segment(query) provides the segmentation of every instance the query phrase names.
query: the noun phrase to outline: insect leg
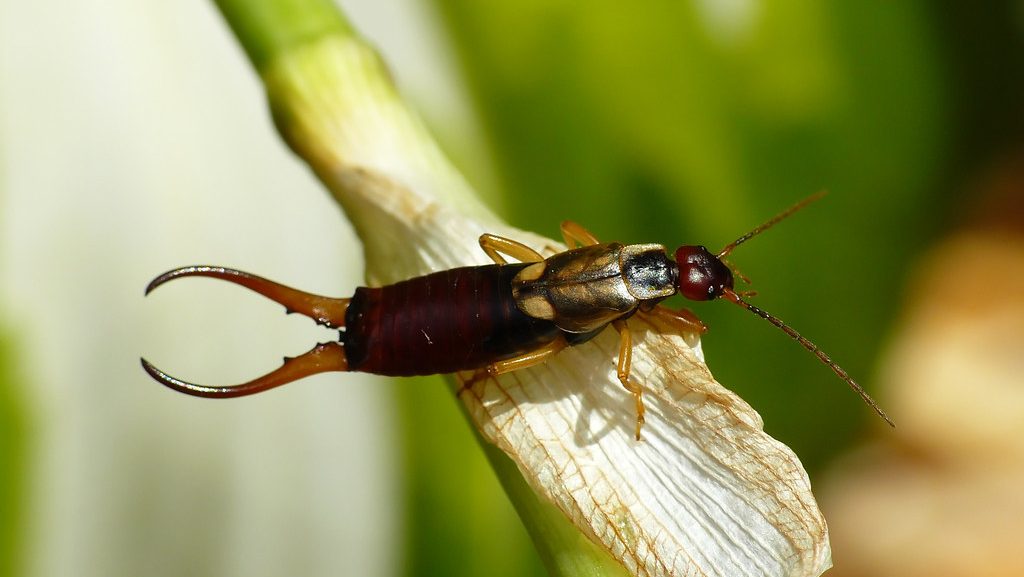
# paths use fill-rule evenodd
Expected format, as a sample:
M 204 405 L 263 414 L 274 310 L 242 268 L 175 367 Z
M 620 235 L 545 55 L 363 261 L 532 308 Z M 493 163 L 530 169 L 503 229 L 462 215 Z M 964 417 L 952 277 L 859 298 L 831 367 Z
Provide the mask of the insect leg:
M 618 378 L 626 390 L 633 394 L 635 398 L 637 417 L 635 435 L 637 441 L 641 441 L 641 428 L 645 421 L 645 409 L 642 397 L 643 390 L 641 386 L 634 383 L 629 380 L 631 365 L 632 339 L 630 330 L 625 320 L 619 320 L 613 321 L 613 326 L 620 334 L 620 346 L 617 367 L 617 374 Z
M 692 312 L 687 309 L 682 309 L 676 310 L 658 305 L 647 311 L 640 311 L 640 314 L 656 317 L 659 320 L 668 324 L 681 332 L 702 334 L 707 332 L 707 326 Z
M 501 265 L 508 264 L 502 254 L 509 256 L 521 262 L 526 263 L 539 262 L 545 259 L 538 253 L 529 247 L 517 241 L 486 233 L 479 238 L 479 243 L 484 252 L 497 264 Z
M 467 378 L 463 378 L 463 384 L 458 393 L 460 395 L 485 378 L 499 375 L 527 368 L 544 362 L 569 345 L 564 338 L 560 336 L 553 341 L 539 348 L 519 356 L 497 362 L 476 371 Z
M 577 245 L 582 246 L 588 246 L 600 244 L 600 241 L 591 233 L 581 225 L 573 221 L 563 221 L 560 227 L 566 246 L 571 249 Z
M 564 337 L 560 336 L 544 346 L 519 356 L 493 363 L 486 368 L 486 372 L 493 376 L 515 371 L 533 366 L 545 362 L 549 358 L 568 346 Z

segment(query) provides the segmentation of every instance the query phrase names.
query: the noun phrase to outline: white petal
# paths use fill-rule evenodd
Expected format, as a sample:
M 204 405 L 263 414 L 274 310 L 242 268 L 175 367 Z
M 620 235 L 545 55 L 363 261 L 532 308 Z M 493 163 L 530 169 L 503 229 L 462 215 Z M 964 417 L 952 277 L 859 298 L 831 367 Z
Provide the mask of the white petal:
M 558 505 L 577 525 L 638 575 L 819 575 L 828 565 L 827 529 L 810 492 L 806 476 L 792 451 L 760 431 L 760 418 L 743 401 L 714 382 L 697 354 L 681 338 L 650 330 L 639 320 L 629 321 L 635 332 L 633 378 L 644 385 L 647 416 L 642 442 L 634 441 L 635 405 L 613 374 L 619 339 L 610 331 L 591 343 L 566 351 L 539 368 L 514 373 L 472 389 L 461 395 L 487 438 L 510 454 L 534 488 Z
M 477 383 L 460 394 L 482 435 L 506 451 L 536 491 L 558 506 L 582 531 L 638 575 L 663 576 L 701 575 L 746 576 L 819 574 L 830 566 L 827 528 L 811 493 L 807 476 L 793 452 L 763 432 L 761 418 L 746 403 L 712 379 L 697 344 L 636 317 L 629 321 L 635 340 L 632 375 L 644 388 L 648 411 L 643 442 L 634 441 L 634 403 L 614 375 L 619 340 L 610 331 L 591 342 L 562 352 L 545 365 Z M 556 242 L 502 226 L 476 202 L 465 183 L 445 160 L 417 120 L 408 114 L 366 50 L 337 42 L 325 42 L 311 50 L 311 59 L 282 64 L 265 76 L 285 134 L 331 188 L 359 230 L 366 246 L 368 279 L 375 283 L 387 283 L 450 267 L 489 263 L 476 242 L 481 233 L 489 232 L 520 240 L 547 254 L 562 248 Z M 311 77 L 317 87 L 303 86 Z

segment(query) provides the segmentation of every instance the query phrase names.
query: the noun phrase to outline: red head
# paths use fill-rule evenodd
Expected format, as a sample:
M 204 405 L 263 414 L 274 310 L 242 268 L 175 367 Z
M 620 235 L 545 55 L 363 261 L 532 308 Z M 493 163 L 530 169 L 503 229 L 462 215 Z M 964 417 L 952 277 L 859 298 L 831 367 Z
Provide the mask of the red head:
M 688 299 L 697 301 L 712 300 L 721 296 L 727 291 L 733 288 L 734 281 L 732 271 L 723 263 L 719 257 L 712 254 L 703 246 L 691 246 L 681 246 L 676 252 L 675 257 L 679 271 L 677 283 L 679 293 Z

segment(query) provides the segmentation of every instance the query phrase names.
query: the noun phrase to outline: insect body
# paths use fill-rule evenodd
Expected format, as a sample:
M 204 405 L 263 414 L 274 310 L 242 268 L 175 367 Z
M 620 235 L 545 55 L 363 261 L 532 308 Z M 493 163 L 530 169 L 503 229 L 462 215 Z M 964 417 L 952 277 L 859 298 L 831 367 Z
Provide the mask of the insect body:
M 527 265 L 518 263 L 505 266 L 493 265 L 451 269 L 411 279 L 381 288 L 358 288 L 350 301 L 341 338 L 350 370 L 395 376 L 405 376 L 447 373 L 482 368 L 548 345 L 559 337 L 559 331 L 551 321 L 531 317 L 518 309 L 511 288 L 512 279 Z
M 245 286 L 326 326 L 341 329 L 338 342 L 321 343 L 300 357 L 286 359 L 282 367 L 250 382 L 233 386 L 204 386 L 173 378 L 142 359 L 143 368 L 163 385 L 188 394 L 206 397 L 233 397 L 256 393 L 326 371 L 359 371 L 384 375 L 403 376 L 475 371 L 478 378 L 510 372 L 541 363 L 567 346 L 585 343 L 610 325 L 621 335 L 617 369 L 619 381 L 635 397 L 638 441 L 644 417 L 642 387 L 629 379 L 632 339 L 626 319 L 635 314 L 653 315 L 685 332 L 705 332 L 705 325 L 688 310 L 669 310 L 658 303 L 677 292 L 692 301 L 723 298 L 748 309 L 782 329 L 827 364 L 891 425 L 891 421 L 854 380 L 815 345 L 776 318 L 746 302 L 734 288 L 733 272 L 723 260 L 735 247 L 818 198 L 818 194 L 802 201 L 714 254 L 701 246 L 680 246 L 672 260 L 662 245 L 601 243 L 577 223 L 563 222 L 562 231 L 569 250 L 545 258 L 530 248 L 513 240 L 486 234 L 480 238 L 480 246 L 496 264 L 449 269 L 378 288 L 359 287 L 351 298 L 330 298 L 305 293 L 247 273 L 222 267 L 194 266 L 172 270 L 151 281 L 146 293 L 169 280 L 186 276 L 213 277 Z M 521 262 L 508 264 L 505 255 Z

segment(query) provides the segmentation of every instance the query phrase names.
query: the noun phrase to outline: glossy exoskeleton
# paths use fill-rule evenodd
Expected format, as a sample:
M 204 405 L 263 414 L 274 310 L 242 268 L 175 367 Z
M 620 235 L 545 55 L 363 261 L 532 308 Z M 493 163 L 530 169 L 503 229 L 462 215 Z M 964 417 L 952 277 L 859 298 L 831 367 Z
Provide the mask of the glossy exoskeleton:
M 722 298 L 745 308 L 782 329 L 835 371 L 886 421 L 893 424 L 866 392 L 818 347 L 773 316 L 748 303 L 734 288 L 734 274 L 724 258 L 736 247 L 819 197 L 819 193 L 802 201 L 713 254 L 702 246 L 681 246 L 671 259 L 662 245 L 601 243 L 577 223 L 563 222 L 562 234 L 569 249 L 546 258 L 520 242 L 488 234 L 480 236 L 480 246 L 496 264 L 449 269 L 378 288 L 359 287 L 351 298 L 330 298 L 302 292 L 245 272 L 217 266 L 190 266 L 169 271 L 150 282 L 145 293 L 170 280 L 187 276 L 209 276 L 242 285 L 328 327 L 341 329 L 337 342 L 321 343 L 299 357 L 287 359 L 280 368 L 250 382 L 232 386 L 207 386 L 185 382 L 167 375 L 142 358 L 142 365 L 151 376 L 168 387 L 195 396 L 222 398 L 253 394 L 318 373 L 330 371 L 358 371 L 384 375 L 404 376 L 476 371 L 479 377 L 506 373 L 541 363 L 567 346 L 584 344 L 610 325 L 621 335 L 617 371 L 619 381 L 635 397 L 637 440 L 645 417 L 641 386 L 630 380 L 631 332 L 626 320 L 634 314 L 653 315 L 684 332 L 704 332 L 707 328 L 692 312 L 661 307 L 660 301 L 677 293 L 696 301 Z M 507 263 L 506 255 L 520 262 Z

